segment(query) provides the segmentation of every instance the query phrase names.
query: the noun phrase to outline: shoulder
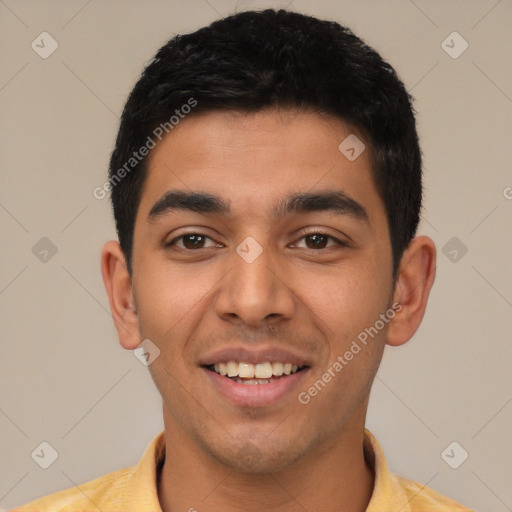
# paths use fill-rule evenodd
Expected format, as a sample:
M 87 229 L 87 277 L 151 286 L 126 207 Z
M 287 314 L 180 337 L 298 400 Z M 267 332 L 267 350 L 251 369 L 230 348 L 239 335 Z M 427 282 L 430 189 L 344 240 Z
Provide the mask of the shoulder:
M 374 492 L 366 512 L 380 512 L 394 510 L 400 510 L 404 512 L 475 512 L 468 508 L 422 484 L 397 475 L 389 470 L 383 450 L 375 437 L 369 430 L 365 429 L 364 443 L 365 459 L 369 466 L 373 469 L 375 476 Z
M 87 512 L 91 511 L 115 512 L 131 510 L 138 512 L 160 510 L 157 492 L 157 472 L 159 466 L 165 457 L 165 443 L 163 431 L 151 441 L 137 465 L 112 472 L 90 481 L 44 497 L 13 509 L 9 512 Z
M 392 474 L 393 478 L 401 488 L 409 501 L 409 508 L 410 512 L 475 512 L 470 509 L 420 483 Z
M 133 468 L 126 468 L 105 475 L 90 481 L 62 491 L 54 493 L 28 503 L 22 506 L 13 509 L 9 512 L 62 512 L 93 511 L 102 510 L 102 512 L 107 512 L 111 510 L 120 510 L 119 506 L 122 502 L 125 486 Z

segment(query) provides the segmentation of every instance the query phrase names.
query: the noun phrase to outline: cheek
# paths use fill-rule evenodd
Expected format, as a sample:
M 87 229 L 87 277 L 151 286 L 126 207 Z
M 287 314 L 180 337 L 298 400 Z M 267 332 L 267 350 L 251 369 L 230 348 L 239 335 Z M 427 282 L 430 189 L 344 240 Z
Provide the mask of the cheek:
M 373 325 L 381 313 L 386 312 L 390 291 L 390 278 L 381 271 L 376 263 L 370 259 L 366 259 L 361 265 L 354 264 L 341 265 L 337 268 L 329 267 L 323 272 L 307 273 L 303 273 L 297 282 L 300 289 L 300 295 L 309 309 L 314 313 L 314 317 L 319 327 L 334 344 L 340 343 L 341 347 L 367 327 Z
M 334 272 L 332 268 L 326 272 L 324 276 L 318 274 L 305 282 L 307 286 L 301 290 L 302 296 L 307 298 L 307 306 L 313 313 L 311 317 L 326 339 L 328 354 L 312 375 L 309 383 L 310 387 L 303 390 L 299 398 L 300 403 L 311 403 L 311 415 L 324 418 L 323 428 L 336 430 L 348 417 L 349 413 L 365 400 L 381 359 L 384 346 L 385 327 L 377 332 L 365 330 L 372 327 L 387 310 L 391 278 L 387 278 L 371 260 L 366 260 L 365 266 L 347 265 Z
M 211 286 L 211 276 L 209 277 L 197 267 L 186 272 L 179 266 L 167 262 L 155 263 L 142 266 L 139 279 L 134 280 L 137 284 L 134 291 L 138 306 L 139 323 L 142 334 L 149 338 L 165 341 L 170 338 L 176 338 L 176 334 L 187 322 L 189 318 L 193 318 L 201 308 Z

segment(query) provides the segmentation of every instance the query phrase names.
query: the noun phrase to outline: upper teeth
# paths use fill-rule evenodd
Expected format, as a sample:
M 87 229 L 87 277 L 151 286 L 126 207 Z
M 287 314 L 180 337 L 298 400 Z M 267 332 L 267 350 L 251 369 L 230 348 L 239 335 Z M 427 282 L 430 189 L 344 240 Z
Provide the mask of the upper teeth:
M 273 376 L 289 375 L 297 372 L 298 366 L 287 363 L 275 362 L 273 363 L 267 362 L 255 364 L 230 361 L 226 363 L 223 362 L 215 364 L 214 367 L 215 371 L 221 375 L 231 377 L 251 378 L 267 379 Z

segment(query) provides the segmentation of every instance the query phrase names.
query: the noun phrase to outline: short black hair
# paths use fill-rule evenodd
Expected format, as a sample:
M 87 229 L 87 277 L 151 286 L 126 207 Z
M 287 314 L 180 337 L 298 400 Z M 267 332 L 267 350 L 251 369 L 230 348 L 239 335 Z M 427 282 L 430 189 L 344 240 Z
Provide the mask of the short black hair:
M 245 11 L 218 20 L 192 33 L 175 36 L 163 46 L 145 68 L 129 96 L 121 117 L 120 126 L 109 167 L 112 205 L 120 244 L 131 274 L 134 224 L 147 172 L 147 149 L 153 147 L 164 131 L 168 133 L 184 116 L 214 110 L 253 112 L 269 108 L 298 108 L 338 117 L 361 132 L 369 146 L 374 184 L 386 208 L 393 259 L 393 276 L 395 276 L 403 252 L 416 232 L 422 203 L 422 166 L 412 98 L 392 67 L 349 29 L 333 21 L 322 20 L 293 11 L 267 9 L 262 11 Z

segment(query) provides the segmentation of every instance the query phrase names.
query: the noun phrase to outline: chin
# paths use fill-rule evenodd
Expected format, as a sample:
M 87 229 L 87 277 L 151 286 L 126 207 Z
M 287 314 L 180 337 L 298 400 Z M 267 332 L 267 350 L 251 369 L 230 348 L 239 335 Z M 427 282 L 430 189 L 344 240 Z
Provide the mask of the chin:
M 265 474 L 278 472 L 287 468 L 300 458 L 302 451 L 297 443 L 285 442 L 284 441 L 276 443 L 279 448 L 271 446 L 267 439 L 260 442 L 255 440 L 251 441 L 247 440 L 228 447 L 226 446 L 218 450 L 209 447 L 209 451 L 211 456 L 227 467 L 239 473 L 254 474 Z

